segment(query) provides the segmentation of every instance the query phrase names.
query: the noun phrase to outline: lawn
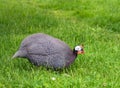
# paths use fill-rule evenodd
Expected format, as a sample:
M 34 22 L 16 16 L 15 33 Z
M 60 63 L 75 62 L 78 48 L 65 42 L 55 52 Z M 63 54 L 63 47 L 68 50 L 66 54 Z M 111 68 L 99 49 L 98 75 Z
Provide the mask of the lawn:
M 0 88 L 120 88 L 120 0 L 63 0 L 0 0 Z M 12 59 L 12 55 L 17 51 L 22 40 L 27 36 L 34 33 L 38 33 L 40 32 L 45 33 L 60 39 L 67 43 L 71 48 L 79 44 L 84 44 L 85 55 L 79 55 L 76 59 L 74 63 L 68 68 L 61 71 L 55 71 L 51 69 L 47 69 L 44 67 L 37 67 L 31 64 L 28 60 L 20 58 L 18 59 Z

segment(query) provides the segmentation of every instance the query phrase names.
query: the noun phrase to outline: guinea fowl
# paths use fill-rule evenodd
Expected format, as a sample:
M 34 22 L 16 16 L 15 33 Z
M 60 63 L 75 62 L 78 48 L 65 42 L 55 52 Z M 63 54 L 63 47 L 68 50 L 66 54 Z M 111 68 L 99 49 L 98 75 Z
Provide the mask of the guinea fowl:
M 38 34 L 33 34 L 29 36 L 23 40 L 19 49 L 14 55 L 13 58 L 21 57 L 23 58 L 27 58 L 30 62 L 36 66 L 44 66 L 48 68 L 53 68 L 57 69 L 67 67 L 73 62 L 74 62 L 74 61 L 78 54 L 83 54 L 84 52 L 83 47 L 82 45 L 78 46 L 76 46 L 72 51 L 67 44 L 62 41 L 58 39 L 53 37 L 46 34 L 40 33 L 36 33 Z

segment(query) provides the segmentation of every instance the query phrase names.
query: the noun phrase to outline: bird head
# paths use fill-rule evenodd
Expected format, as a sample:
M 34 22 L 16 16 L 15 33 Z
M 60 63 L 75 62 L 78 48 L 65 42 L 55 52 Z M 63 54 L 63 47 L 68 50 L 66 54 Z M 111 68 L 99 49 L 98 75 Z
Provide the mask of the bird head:
M 84 49 L 83 45 L 78 45 L 80 46 L 76 46 L 74 49 L 74 52 L 77 54 L 84 54 L 84 50 L 83 47 Z

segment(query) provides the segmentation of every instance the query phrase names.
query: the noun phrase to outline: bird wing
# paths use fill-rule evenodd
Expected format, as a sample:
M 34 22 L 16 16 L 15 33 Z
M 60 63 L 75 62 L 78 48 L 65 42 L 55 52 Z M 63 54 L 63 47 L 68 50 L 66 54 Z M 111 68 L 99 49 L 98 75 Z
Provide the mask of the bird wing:
M 29 56 L 28 54 L 29 61 L 35 65 L 38 66 L 45 66 L 49 68 L 61 68 L 65 67 L 65 61 L 63 60 L 65 60 L 63 56 L 58 54 L 50 55 L 44 56 L 46 55 L 38 55 L 30 54 Z

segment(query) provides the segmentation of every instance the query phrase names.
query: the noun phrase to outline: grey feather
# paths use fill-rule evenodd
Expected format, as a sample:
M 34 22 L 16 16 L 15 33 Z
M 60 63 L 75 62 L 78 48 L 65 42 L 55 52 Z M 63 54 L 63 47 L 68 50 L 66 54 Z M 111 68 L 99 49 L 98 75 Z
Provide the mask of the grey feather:
M 15 59 L 13 58 L 22 57 L 26 57 L 27 53 L 25 50 L 18 50 L 13 56 L 12 58 Z
M 27 37 L 23 40 L 19 49 L 15 54 L 13 57 L 13 58 L 18 57 L 24 57 L 28 58 L 28 60 L 32 63 L 37 66 L 44 66 L 52 68 L 52 67 L 55 68 L 63 68 L 68 66 L 73 62 L 76 57 L 76 53 L 75 55 L 72 50 L 69 48 L 67 44 L 62 41 L 58 39 L 53 37 L 46 34 L 40 33 L 36 33 L 38 34 L 34 34 Z

